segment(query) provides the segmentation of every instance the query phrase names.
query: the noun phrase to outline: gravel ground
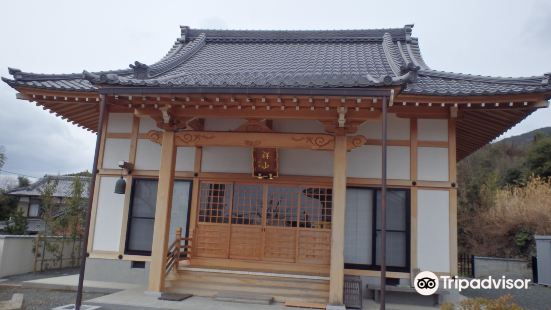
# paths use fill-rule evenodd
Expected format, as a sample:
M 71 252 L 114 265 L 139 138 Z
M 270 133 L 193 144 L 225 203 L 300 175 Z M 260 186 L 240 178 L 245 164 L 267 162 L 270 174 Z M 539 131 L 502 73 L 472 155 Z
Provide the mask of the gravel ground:
M 70 275 L 79 273 L 79 268 L 66 268 L 59 270 L 59 269 L 41 272 L 33 273 L 29 273 L 5 277 L 0 280 L 4 280 L 0 284 L 13 283 L 18 283 L 24 281 L 53 277 Z
M 13 293 L 20 293 L 24 294 L 24 304 L 26 310 L 43 310 L 65 305 L 75 303 L 76 292 L 70 291 L 61 291 L 42 289 L 15 287 L 0 287 L 0 300 L 10 300 Z M 87 300 L 105 295 L 106 294 L 90 293 L 85 293 L 83 296 L 83 300 Z
M 474 298 L 479 297 L 490 298 L 494 299 L 504 295 L 512 295 L 515 303 L 527 310 L 551 310 L 551 288 L 538 285 L 532 285 L 526 290 L 520 290 L 514 289 L 508 290 L 504 289 L 494 290 L 476 289 L 478 290 L 470 289 L 462 290 L 461 294 L 468 297 Z
M 9 300 L 15 292 L 24 294 L 24 304 L 26 310 L 43 310 L 69 304 L 75 304 L 76 292 L 72 291 L 51 290 L 47 289 L 27 288 L 21 287 L 21 282 L 38 279 L 76 274 L 80 270 L 71 268 L 71 269 L 54 270 L 38 273 L 31 273 L 6 277 L 2 278 L 0 282 L 0 300 Z M 83 300 L 87 300 L 105 295 L 100 293 L 85 293 L 83 296 Z

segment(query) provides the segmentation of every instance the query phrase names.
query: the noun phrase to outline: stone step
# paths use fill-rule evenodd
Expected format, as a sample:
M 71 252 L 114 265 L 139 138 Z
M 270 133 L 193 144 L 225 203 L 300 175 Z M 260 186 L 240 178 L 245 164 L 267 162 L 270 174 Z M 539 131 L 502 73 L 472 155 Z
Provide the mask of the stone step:
M 271 304 L 274 298 L 270 296 L 255 294 L 239 292 L 234 292 L 228 291 L 226 292 L 219 293 L 214 296 L 214 300 L 229 302 L 245 303 L 252 304 L 262 304 L 267 305 Z

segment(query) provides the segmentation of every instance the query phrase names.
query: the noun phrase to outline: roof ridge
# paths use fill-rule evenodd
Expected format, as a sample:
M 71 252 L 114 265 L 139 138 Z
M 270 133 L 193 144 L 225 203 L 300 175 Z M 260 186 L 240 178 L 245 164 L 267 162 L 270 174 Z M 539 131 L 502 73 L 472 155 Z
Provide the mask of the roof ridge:
M 33 81 L 54 80 L 77 79 L 84 79 L 82 73 L 70 73 L 52 74 L 25 72 L 19 69 L 15 68 L 8 67 L 9 74 L 13 76 L 15 81 Z M 117 69 L 119 70 L 95 71 L 92 73 L 96 74 L 127 74 L 132 73 L 132 69 Z
M 201 48 L 205 46 L 206 41 L 206 37 L 204 34 L 199 36 L 192 41 L 182 46 L 169 57 L 165 59 L 150 66 L 152 71 L 150 77 L 155 77 L 171 70 L 180 65 L 197 53 Z
M 392 72 L 395 76 L 399 76 L 400 74 L 400 66 L 395 62 L 393 57 L 391 54 L 391 50 L 393 47 L 392 35 L 389 33 L 385 33 L 383 36 L 382 46 L 384 53 L 384 55 L 387 61 Z
M 308 30 L 253 30 L 245 29 L 241 30 L 225 29 L 194 29 L 187 26 L 181 26 L 182 32 L 182 39 L 186 40 L 194 38 L 202 34 L 206 35 L 207 41 L 212 42 L 310 42 L 353 42 L 382 41 L 384 33 L 389 33 L 397 40 L 408 40 L 411 33 L 411 25 L 407 25 L 401 28 L 360 29 L 344 29 Z
M 475 75 L 462 73 L 458 73 L 446 71 L 442 71 L 430 69 L 431 70 L 421 69 L 419 71 L 419 75 L 449 79 L 460 80 L 483 82 L 491 83 L 504 84 L 510 84 L 527 85 L 540 86 L 543 84 L 546 77 L 545 75 L 541 76 L 517 77 L 501 77 L 491 76 Z

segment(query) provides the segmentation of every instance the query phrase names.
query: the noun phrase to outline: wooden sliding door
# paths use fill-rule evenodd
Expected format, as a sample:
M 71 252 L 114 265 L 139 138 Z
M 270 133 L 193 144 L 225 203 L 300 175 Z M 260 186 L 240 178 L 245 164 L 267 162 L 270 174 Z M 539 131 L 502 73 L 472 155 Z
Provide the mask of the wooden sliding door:
M 267 185 L 267 199 L 266 222 L 265 234 L 264 259 L 277 262 L 296 262 L 297 245 L 296 243 L 297 237 L 299 206 L 300 188 L 291 186 L 287 186 Z
M 260 184 L 234 184 L 233 207 L 231 217 L 231 228 L 229 258 L 238 259 L 251 259 L 256 260 L 261 259 L 263 238 L 262 234 L 263 202 L 263 186 Z
M 215 183 L 205 182 L 201 184 L 198 215 L 195 236 L 195 256 L 204 257 L 249 260 L 260 260 L 269 262 L 329 265 L 330 249 L 332 194 L 331 187 L 284 185 L 264 183 Z
M 232 206 L 233 184 L 229 183 L 201 183 L 200 192 L 198 219 L 195 235 L 194 237 L 195 251 L 194 255 L 201 257 L 228 258 L 229 248 L 230 227 L 229 223 Z

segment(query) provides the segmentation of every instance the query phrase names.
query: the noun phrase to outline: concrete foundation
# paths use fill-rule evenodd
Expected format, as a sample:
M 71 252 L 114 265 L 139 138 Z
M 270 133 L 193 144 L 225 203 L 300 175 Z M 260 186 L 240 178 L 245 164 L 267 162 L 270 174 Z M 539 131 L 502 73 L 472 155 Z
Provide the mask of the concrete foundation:
M 86 265 L 85 280 L 127 283 L 144 286 L 147 286 L 149 270 L 149 262 L 145 262 L 145 268 L 132 268 L 132 261 L 115 260 L 109 259 L 87 258 Z

